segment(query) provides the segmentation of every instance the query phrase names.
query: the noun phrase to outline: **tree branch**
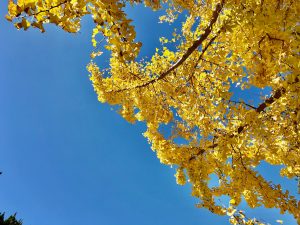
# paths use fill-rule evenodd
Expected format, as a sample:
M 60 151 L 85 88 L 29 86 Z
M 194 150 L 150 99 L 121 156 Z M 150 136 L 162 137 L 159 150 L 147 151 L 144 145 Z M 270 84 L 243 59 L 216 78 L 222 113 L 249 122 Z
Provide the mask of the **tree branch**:
M 259 113 L 265 110 L 266 107 L 274 102 L 275 100 L 280 98 L 286 91 L 286 89 L 285 88 L 281 88 L 277 90 L 276 90 L 273 95 L 274 96 L 272 96 L 268 98 L 262 103 L 259 105 L 255 111 Z
M 255 109 L 256 112 L 259 113 L 263 112 L 266 108 L 269 105 L 275 102 L 275 100 L 279 99 L 285 92 L 286 94 L 286 90 L 285 88 L 281 88 L 277 90 L 276 90 L 272 96 L 268 98 Z M 190 157 L 189 161 L 193 160 L 197 158 L 197 156 L 201 155 L 206 151 L 203 149 L 199 149 L 199 152 Z M 247 124 L 243 124 L 245 125 L 242 125 L 237 128 L 237 132 L 238 134 L 242 133 L 244 129 L 249 125 Z M 219 144 L 215 143 L 210 146 L 207 147 L 210 148 L 214 148 L 218 146 L 218 145 Z M 232 138 L 236 135 L 232 134 L 228 137 Z M 295 83 L 299 82 L 299 79 L 297 79 L 296 78 Z M 216 135 L 215 137 L 217 138 Z
M 221 3 L 217 4 L 217 5 L 213 13 L 212 19 L 211 20 L 209 24 L 204 31 L 204 34 L 197 40 L 193 42 L 192 46 L 190 46 L 183 56 L 174 64 L 166 71 L 161 74 L 160 76 L 145 83 L 137 86 L 114 91 L 115 92 L 120 92 L 133 89 L 146 87 L 147 86 L 160 80 L 164 78 L 173 71 L 185 62 L 192 53 L 207 39 L 210 34 L 211 34 L 213 25 L 215 24 L 224 5 L 225 1 L 226 0 L 222 0 Z M 203 55 L 209 46 L 208 44 L 202 51 L 201 55 Z M 216 36 L 208 43 L 211 44 L 216 37 Z
M 271 104 L 276 100 L 280 98 L 286 91 L 286 89 L 285 88 L 281 88 L 277 90 L 276 90 L 272 96 L 268 98 L 255 109 L 256 112 L 259 113 L 260 113 L 265 110 L 267 106 Z M 239 126 L 237 130 L 238 134 L 240 134 L 248 124 L 244 124 L 246 125 Z M 233 134 L 230 136 L 232 137 L 235 135 Z
M 49 11 L 55 8 L 59 7 L 66 3 L 70 1 L 71 0 L 66 0 L 56 5 L 49 7 L 49 9 L 42 10 L 32 14 L 34 16 L 35 16 L 41 13 L 46 12 L 51 12 Z
M 242 104 L 247 106 L 251 108 L 256 110 L 257 108 L 251 105 L 244 102 L 245 101 L 240 102 L 240 101 L 229 100 L 229 102 L 236 104 Z

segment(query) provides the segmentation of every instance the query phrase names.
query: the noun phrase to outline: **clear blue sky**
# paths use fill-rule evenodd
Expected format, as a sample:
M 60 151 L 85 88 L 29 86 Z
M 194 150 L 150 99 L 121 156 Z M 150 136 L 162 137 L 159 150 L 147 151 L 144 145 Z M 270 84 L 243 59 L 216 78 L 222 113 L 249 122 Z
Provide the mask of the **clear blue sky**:
M 145 129 L 143 124 L 130 125 L 107 105 L 98 102 L 85 69 L 91 48 L 90 36 L 92 27 L 88 19 L 83 20 L 83 27 L 79 34 L 74 35 L 66 33 L 53 26 L 48 26 L 47 33 L 41 34 L 38 30 L 18 31 L 4 19 L 7 1 L 0 1 L 0 169 L 3 173 L 0 177 L 0 211 L 9 214 L 18 213 L 18 218 L 23 219 L 25 225 L 197 225 L 228 224 L 228 218 L 215 216 L 206 210 L 195 208 L 196 199 L 191 198 L 189 188 L 176 185 L 174 175 L 174 169 L 160 164 L 147 142 L 141 134 Z M 167 25 L 149 26 L 153 21 L 153 16 L 147 14 L 148 10 L 140 8 L 139 11 L 131 12 L 133 18 L 142 18 L 142 23 L 136 23 L 139 38 L 146 43 L 142 54 L 147 55 L 155 49 L 160 33 L 167 29 Z M 248 213 L 275 224 L 275 219 L 284 219 L 286 224 L 296 224 L 292 217 L 279 215 L 277 210 L 268 210 L 258 209 Z M 266 166 L 262 168 L 266 176 L 273 177 L 273 172 Z M 296 190 L 295 182 L 287 182 L 287 187 Z M 100 63 L 105 65 L 105 59 Z

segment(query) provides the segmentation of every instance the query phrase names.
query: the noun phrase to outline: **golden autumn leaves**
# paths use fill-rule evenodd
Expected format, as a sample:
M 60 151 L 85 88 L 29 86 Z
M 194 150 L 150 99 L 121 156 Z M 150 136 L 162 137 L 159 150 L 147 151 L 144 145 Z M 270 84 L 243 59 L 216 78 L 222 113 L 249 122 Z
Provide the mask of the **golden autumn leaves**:
M 99 101 L 120 106 L 120 114 L 129 122 L 141 121 L 147 124 L 147 130 L 144 134 L 162 163 L 177 166 L 176 179 L 178 184 L 191 183 L 193 196 L 199 198 L 199 207 L 204 207 L 217 214 L 229 215 L 231 224 L 263 224 L 256 220 L 248 218 L 236 208 L 243 199 L 252 207 L 264 206 L 268 208 L 278 208 L 282 213 L 289 212 L 300 223 L 300 204 L 298 200 L 274 181 L 270 182 L 264 179 L 255 168 L 263 162 L 273 165 L 282 165 L 280 175 L 291 179 L 300 176 L 300 152 L 299 123 L 300 119 L 299 20 L 300 2 L 290 0 L 275 1 L 271 0 L 217 0 L 199 1 L 181 0 L 147 1 L 89 0 L 20 0 L 16 2 L 9 1 L 7 19 L 13 22 L 18 29 L 27 29 L 32 26 L 44 31 L 43 24 L 53 23 L 68 32 L 77 32 L 80 28 L 80 21 L 83 16 L 90 15 L 95 25 L 92 36 L 92 43 L 95 49 L 91 54 L 92 59 L 102 54 L 102 45 L 111 52 L 110 66 L 102 71 L 93 60 L 87 67 Z M 186 21 L 174 31 L 171 40 L 162 37 L 163 48 L 157 50 L 149 60 L 136 61 L 142 43 L 135 41 L 136 34 L 134 27 L 124 11 L 125 3 L 135 4 L 141 2 L 155 10 L 165 4 L 167 15 L 160 18 L 169 22 L 176 22 L 176 14 L 183 12 L 187 13 Z M 235 85 L 244 90 L 255 87 L 273 89 L 269 96 L 250 96 L 256 100 L 252 103 L 245 99 L 237 100 L 236 96 Z M 217 198 L 228 195 L 231 199 L 228 207 L 218 204 Z M 215 175 L 219 181 L 217 186 L 210 187 L 210 175 Z M 160 130 L 163 125 L 169 126 L 171 131 L 168 135 Z M 169 43 L 176 46 L 176 51 L 168 47 Z M 97 40 L 99 36 L 103 37 L 105 42 Z

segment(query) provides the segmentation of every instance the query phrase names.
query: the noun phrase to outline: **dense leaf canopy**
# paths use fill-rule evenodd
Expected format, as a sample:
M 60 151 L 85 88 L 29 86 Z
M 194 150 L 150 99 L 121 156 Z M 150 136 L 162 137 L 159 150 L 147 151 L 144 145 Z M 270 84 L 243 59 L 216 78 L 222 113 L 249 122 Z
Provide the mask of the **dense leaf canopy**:
M 177 183 L 183 185 L 189 181 L 192 186 L 192 195 L 200 199 L 199 206 L 221 215 L 229 214 L 231 224 L 260 224 L 255 220 L 246 218 L 244 214 L 236 209 L 243 198 L 252 207 L 278 208 L 282 213 L 289 212 L 300 223 L 300 202 L 287 191 L 274 181 L 266 181 L 255 168 L 263 162 L 273 165 L 281 165 L 280 175 L 290 179 L 300 176 L 300 152 L 299 123 L 300 117 L 299 32 L 299 23 L 300 1 L 290 0 L 157 0 L 20 0 L 16 2 L 9 0 L 7 19 L 13 22 L 18 29 L 35 27 L 44 32 L 44 24 L 53 23 L 68 32 L 79 32 L 81 18 L 86 15 L 91 15 L 95 25 L 92 36 L 92 42 L 95 49 L 91 54 L 91 62 L 87 67 L 96 92 L 100 101 L 119 106 L 119 112 L 129 122 L 141 121 L 146 123 L 148 129 L 144 134 L 162 163 L 177 166 Z M 161 38 L 162 45 L 149 60 L 137 60 L 142 43 L 136 41 L 135 29 L 124 10 L 126 4 L 143 4 L 155 10 L 162 8 L 166 9 L 165 15 L 160 17 L 161 22 L 173 23 L 181 12 L 187 15 L 185 22 L 173 32 L 172 39 Z M 236 98 L 236 89 L 247 90 L 255 87 L 259 89 L 268 88 L 273 91 L 250 101 Z M 109 68 L 99 68 L 93 59 L 100 55 L 102 46 L 111 52 Z M 223 196 L 230 196 L 229 207 L 219 204 L 217 199 Z M 218 185 L 210 185 L 211 175 L 217 176 L 219 181 Z M 168 126 L 170 133 L 163 131 L 162 126 Z M 98 41 L 100 37 L 104 37 L 103 41 Z

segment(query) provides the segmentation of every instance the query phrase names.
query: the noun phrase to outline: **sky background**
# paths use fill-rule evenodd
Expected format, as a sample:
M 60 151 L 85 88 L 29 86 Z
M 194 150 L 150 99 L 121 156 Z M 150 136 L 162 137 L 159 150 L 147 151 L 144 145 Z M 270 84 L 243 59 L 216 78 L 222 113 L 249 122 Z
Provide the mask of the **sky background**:
M 9 215 L 17 212 L 17 217 L 23 219 L 24 225 L 173 225 L 204 225 L 227 224 L 228 218 L 215 215 L 206 210 L 194 207 L 197 200 L 190 196 L 190 187 L 176 185 L 174 176 L 175 170 L 160 163 L 142 135 L 146 127 L 142 124 L 129 124 L 108 105 L 98 102 L 85 68 L 89 60 L 89 55 L 92 48 L 90 38 L 92 30 L 91 21 L 86 17 L 82 23 L 82 30 L 77 34 L 68 34 L 53 26 L 47 26 L 47 33 L 41 34 L 38 30 L 18 31 L 5 18 L 7 1 L 0 1 L 0 169 L 3 173 L 0 177 L 0 212 L 5 212 Z M 143 55 L 150 55 L 158 44 L 158 37 L 167 30 L 168 25 L 158 25 L 150 11 L 139 6 L 138 10 L 127 9 L 132 18 L 140 20 L 135 23 L 139 39 L 145 42 L 142 52 Z M 248 215 L 276 224 L 275 219 L 283 219 L 287 225 L 297 225 L 290 215 L 282 216 L 275 210 L 256 209 L 248 211 Z M 275 177 L 275 170 L 271 170 L 266 164 L 260 168 L 264 176 L 285 182 L 286 187 L 296 193 L 296 181 L 288 181 Z M 106 65 L 108 60 L 104 57 L 99 64 Z

